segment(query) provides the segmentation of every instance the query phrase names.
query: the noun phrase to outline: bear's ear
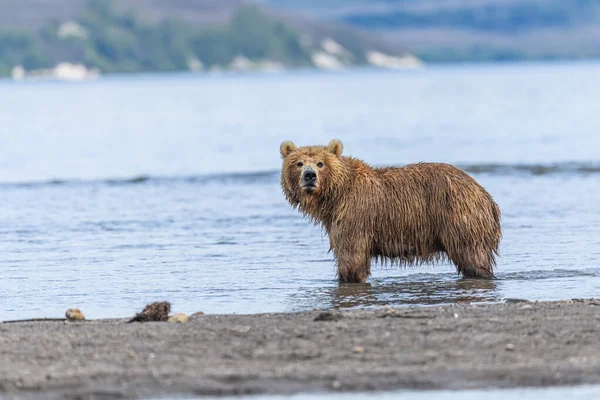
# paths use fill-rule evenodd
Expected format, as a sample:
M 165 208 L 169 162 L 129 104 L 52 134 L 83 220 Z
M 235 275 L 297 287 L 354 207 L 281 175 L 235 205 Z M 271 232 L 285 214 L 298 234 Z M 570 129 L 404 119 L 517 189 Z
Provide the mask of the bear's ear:
M 334 140 L 331 140 L 326 149 L 338 157 L 340 157 L 342 153 L 343 149 L 343 145 L 341 141 L 337 139 L 332 139 Z
M 288 155 L 297 150 L 297 148 L 292 141 L 286 141 L 282 143 L 280 147 L 280 151 L 282 158 L 286 158 Z

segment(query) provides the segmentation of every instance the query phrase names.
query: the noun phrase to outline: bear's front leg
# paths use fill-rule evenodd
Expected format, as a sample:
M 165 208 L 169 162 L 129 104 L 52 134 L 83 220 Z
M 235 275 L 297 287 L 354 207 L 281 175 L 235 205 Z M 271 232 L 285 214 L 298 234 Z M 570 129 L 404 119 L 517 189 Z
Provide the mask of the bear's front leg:
M 351 243 L 342 243 L 334 249 L 336 259 L 338 280 L 341 282 L 356 283 L 365 283 L 370 274 L 370 269 L 371 257 L 366 240 L 356 240 Z

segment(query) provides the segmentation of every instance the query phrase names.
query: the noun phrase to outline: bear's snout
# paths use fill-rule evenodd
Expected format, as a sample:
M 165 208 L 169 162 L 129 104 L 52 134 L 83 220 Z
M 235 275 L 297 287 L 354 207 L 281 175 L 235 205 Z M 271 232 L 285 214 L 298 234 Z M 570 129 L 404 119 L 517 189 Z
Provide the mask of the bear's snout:
M 304 172 L 303 177 L 304 181 L 307 182 L 311 183 L 316 181 L 316 176 L 317 178 L 316 172 L 309 167 L 311 169 L 308 169 Z
M 306 166 L 303 170 L 302 173 L 301 186 L 306 190 L 312 190 L 316 187 L 317 179 L 317 174 L 315 170 L 310 166 Z

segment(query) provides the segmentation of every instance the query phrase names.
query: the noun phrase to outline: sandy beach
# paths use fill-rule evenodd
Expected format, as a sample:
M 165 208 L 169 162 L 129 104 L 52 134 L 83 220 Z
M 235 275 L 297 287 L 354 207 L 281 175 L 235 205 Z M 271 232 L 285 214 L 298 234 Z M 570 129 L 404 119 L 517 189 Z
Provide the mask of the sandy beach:
M 373 390 L 507 387 L 600 383 L 600 299 L 554 302 L 509 302 L 501 304 L 477 305 L 468 304 L 428 307 L 247 315 L 196 315 L 187 323 L 152 322 L 127 324 L 121 319 L 75 322 L 53 321 L 0 323 L 0 398 L 125 398 L 183 395 L 278 393 L 283 394 L 313 391 L 366 391 Z

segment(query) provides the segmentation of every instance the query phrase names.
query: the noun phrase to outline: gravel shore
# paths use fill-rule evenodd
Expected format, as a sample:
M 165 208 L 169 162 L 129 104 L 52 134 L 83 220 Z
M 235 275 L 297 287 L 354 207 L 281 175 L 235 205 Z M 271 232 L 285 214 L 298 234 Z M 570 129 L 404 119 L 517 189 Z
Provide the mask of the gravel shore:
M 517 302 L 483 305 L 464 304 L 448 306 L 248 315 L 196 315 L 187 323 L 152 322 L 127 324 L 124 320 L 100 320 L 79 322 L 47 321 L 0 323 L 0 398 L 131 398 L 167 395 L 185 395 L 275 393 L 283 394 L 312 391 L 362 391 L 406 388 L 427 389 L 565 385 L 600 382 L 600 299 L 553 302 Z

